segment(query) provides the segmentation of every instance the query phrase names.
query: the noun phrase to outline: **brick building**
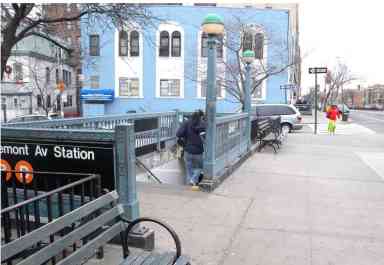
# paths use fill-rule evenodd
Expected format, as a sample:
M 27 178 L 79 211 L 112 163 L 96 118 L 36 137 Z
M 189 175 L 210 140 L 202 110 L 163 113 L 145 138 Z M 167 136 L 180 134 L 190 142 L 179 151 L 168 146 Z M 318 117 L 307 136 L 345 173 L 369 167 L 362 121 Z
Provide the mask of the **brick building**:
M 66 116 L 78 116 L 80 113 L 80 107 L 79 96 L 81 87 L 81 83 L 79 79 L 79 75 L 81 74 L 82 65 L 81 65 L 80 28 L 80 21 L 61 22 L 47 25 L 49 33 L 57 36 L 65 40 L 70 44 L 73 50 L 71 54 L 70 63 L 74 68 L 75 83 L 77 95 L 76 98 L 76 110 L 72 113 L 66 113 Z M 51 19 L 57 17 L 71 17 L 77 15 L 80 11 L 77 4 L 73 3 L 63 4 L 65 3 L 56 3 L 54 4 L 47 4 L 43 5 L 43 15 Z

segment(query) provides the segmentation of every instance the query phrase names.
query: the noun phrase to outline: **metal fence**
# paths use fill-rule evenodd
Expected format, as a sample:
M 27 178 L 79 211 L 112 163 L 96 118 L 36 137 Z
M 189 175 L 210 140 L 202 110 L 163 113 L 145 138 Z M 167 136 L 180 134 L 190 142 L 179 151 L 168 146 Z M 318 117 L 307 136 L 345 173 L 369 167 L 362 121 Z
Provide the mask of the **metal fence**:
M 248 116 L 245 112 L 240 114 L 226 115 L 227 116 L 218 117 L 216 121 L 216 137 L 215 150 L 216 164 L 215 175 L 222 175 L 226 168 L 231 165 L 244 155 L 247 151 L 247 141 L 246 124 Z
M 100 175 L 90 174 L 80 174 L 56 172 L 41 172 L 35 171 L 31 172 L 1 171 L 1 211 L 2 243 L 7 244 L 40 227 L 44 224 L 51 222 L 56 218 L 61 216 L 100 196 L 101 192 L 100 179 Z M 69 231 L 62 230 L 57 235 L 62 236 Z M 39 249 L 44 242 L 40 242 L 34 248 Z M 52 235 L 48 241 L 53 242 L 55 239 Z M 7 264 L 12 264 L 12 261 L 8 261 Z M 24 257 L 13 257 L 18 259 Z M 23 254 L 29 255 L 27 252 Z

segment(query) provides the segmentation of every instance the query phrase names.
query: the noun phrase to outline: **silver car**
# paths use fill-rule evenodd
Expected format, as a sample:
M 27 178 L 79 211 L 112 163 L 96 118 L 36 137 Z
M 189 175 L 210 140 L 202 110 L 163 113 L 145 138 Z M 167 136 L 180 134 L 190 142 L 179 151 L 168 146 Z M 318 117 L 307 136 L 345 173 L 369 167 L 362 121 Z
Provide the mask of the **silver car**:
M 258 117 L 281 116 L 281 122 L 282 130 L 286 132 L 290 132 L 293 130 L 299 130 L 303 128 L 302 121 L 302 117 L 299 111 L 295 106 L 287 104 L 258 104 L 251 106 L 256 113 L 257 118 Z

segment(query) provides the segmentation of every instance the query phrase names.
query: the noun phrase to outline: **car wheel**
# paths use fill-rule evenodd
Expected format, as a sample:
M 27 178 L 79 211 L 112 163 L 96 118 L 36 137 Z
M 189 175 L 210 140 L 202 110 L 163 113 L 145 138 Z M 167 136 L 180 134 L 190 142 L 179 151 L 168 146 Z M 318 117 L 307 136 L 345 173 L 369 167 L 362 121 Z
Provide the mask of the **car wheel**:
M 290 133 L 292 129 L 290 124 L 285 123 L 281 125 L 282 133 L 285 134 Z

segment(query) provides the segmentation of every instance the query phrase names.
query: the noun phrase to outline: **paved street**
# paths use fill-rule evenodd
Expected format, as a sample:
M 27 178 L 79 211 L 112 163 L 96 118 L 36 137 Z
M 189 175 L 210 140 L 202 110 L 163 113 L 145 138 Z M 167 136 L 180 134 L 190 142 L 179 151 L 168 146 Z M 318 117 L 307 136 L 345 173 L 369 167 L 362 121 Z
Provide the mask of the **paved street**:
M 179 187 L 163 185 L 140 186 L 140 202 L 142 215 L 158 217 L 165 220 L 174 227 L 181 237 L 184 252 L 192 257 L 193 264 L 204 265 L 231 265 L 235 264 L 256 265 L 384 265 L 384 136 L 380 134 L 364 135 L 315 135 L 308 133 L 297 133 L 290 136 L 280 152 L 276 155 L 268 148 L 260 153 L 256 153 L 248 160 L 213 193 L 193 192 Z M 102 264 L 117 264 L 122 251 L 116 246 L 112 246 L 107 250 L 105 260 L 95 263 Z M 170 239 L 162 233 L 157 233 L 158 248 L 171 247 Z
M 356 123 L 364 126 L 378 133 L 384 134 L 384 111 L 367 111 L 357 110 L 353 110 L 352 109 L 350 118 L 351 117 L 352 121 Z

